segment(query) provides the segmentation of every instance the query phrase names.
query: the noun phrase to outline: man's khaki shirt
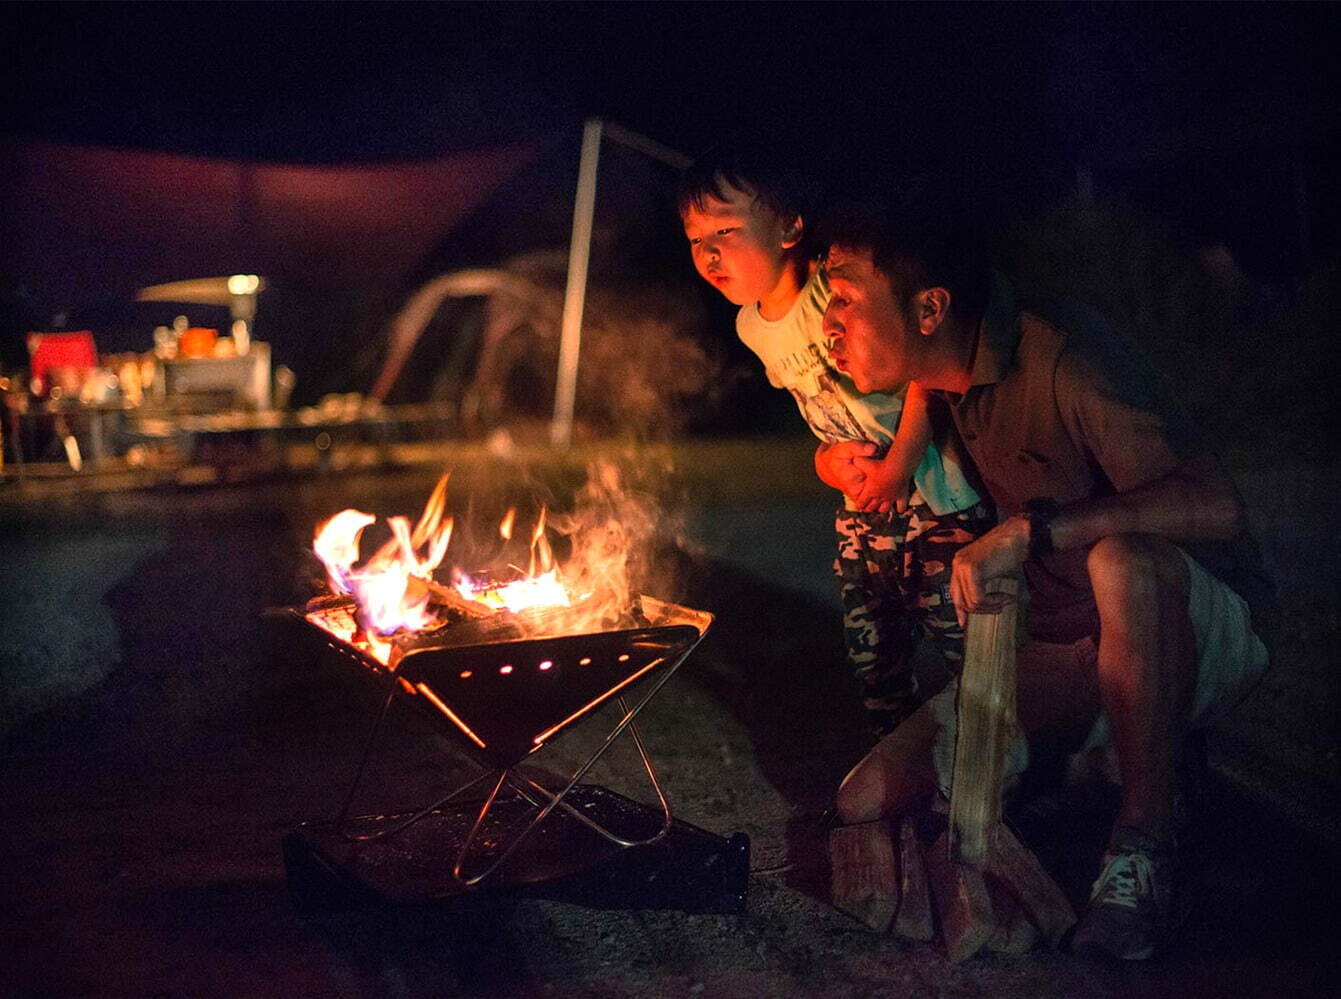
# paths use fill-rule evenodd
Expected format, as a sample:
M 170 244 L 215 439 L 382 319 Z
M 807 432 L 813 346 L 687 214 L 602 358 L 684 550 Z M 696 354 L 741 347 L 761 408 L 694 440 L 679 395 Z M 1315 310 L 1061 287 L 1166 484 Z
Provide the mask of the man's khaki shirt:
M 1061 504 L 1127 491 L 1163 477 L 1208 450 L 1205 440 L 1144 355 L 1095 311 L 1071 303 L 1049 311 L 1050 320 L 1017 310 L 1009 284 L 998 277 L 978 332 L 968 391 L 962 394 L 937 392 L 948 404 L 961 440 L 1003 518 L 1016 514 L 1031 497 L 1051 497 Z M 1024 565 L 1030 589 L 1029 630 L 1035 638 L 1050 641 L 1070 641 L 1098 633 L 1098 618 L 1086 568 L 1087 548 L 1057 553 Z M 1232 543 L 1183 547 L 1248 600 L 1270 599 L 1270 588 L 1249 538 Z M 1252 592 L 1265 583 L 1265 595 Z

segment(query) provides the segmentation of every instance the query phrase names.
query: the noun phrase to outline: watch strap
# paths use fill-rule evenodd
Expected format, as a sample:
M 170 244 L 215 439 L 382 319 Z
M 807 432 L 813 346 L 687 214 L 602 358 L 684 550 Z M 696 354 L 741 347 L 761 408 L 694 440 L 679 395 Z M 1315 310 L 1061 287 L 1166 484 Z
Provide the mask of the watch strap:
M 1030 526 L 1028 549 L 1028 556 L 1032 559 L 1043 557 L 1052 554 L 1055 550 L 1052 534 L 1052 522 L 1060 512 L 1060 505 L 1051 497 L 1037 497 L 1026 501 L 1023 512 Z

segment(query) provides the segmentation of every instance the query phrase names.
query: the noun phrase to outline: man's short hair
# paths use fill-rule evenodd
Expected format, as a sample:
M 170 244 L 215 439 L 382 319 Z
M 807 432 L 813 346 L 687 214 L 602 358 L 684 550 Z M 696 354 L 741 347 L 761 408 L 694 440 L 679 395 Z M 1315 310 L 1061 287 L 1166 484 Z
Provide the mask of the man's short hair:
M 677 207 L 682 218 L 691 207 L 705 211 L 709 199 L 726 200 L 728 186 L 750 194 L 762 205 L 784 222 L 808 214 L 811 198 L 810 184 L 785 143 L 741 132 L 704 151 L 683 173 L 677 191 Z
M 941 286 L 951 293 L 951 311 L 970 323 L 982 317 L 990 293 L 991 267 L 980 224 L 955 197 L 926 183 L 913 183 L 902 187 L 893 194 L 834 203 L 819 222 L 817 236 L 820 245 L 871 252 L 874 267 L 887 277 L 898 300 L 906 305 L 919 290 Z

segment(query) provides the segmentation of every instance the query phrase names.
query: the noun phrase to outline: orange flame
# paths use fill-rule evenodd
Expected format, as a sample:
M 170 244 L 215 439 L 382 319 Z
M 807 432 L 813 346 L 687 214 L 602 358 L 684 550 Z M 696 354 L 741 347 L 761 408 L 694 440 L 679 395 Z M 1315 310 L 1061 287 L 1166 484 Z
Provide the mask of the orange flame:
M 501 571 L 487 564 L 467 572 L 451 567 L 452 590 L 485 612 L 545 610 L 543 627 L 572 633 L 600 629 L 623 616 L 631 601 L 630 554 L 654 535 L 659 518 L 646 507 L 624 496 L 618 471 L 611 466 L 595 467 L 573 513 L 553 517 L 543 505 L 529 534 L 526 559 L 514 549 L 510 559 L 507 547 L 488 562 L 506 567 Z M 374 654 L 386 662 L 389 637 L 397 631 L 426 629 L 443 623 L 435 614 L 434 592 L 440 609 L 445 591 L 432 577 L 445 558 L 452 540 L 453 519 L 445 515 L 448 477 L 442 476 L 413 530 L 405 516 L 386 519 L 392 537 L 363 564 L 359 564 L 361 535 L 377 518 L 357 510 L 344 510 L 320 526 L 313 547 L 325 565 L 333 590 L 355 597 L 358 621 Z M 509 509 L 498 526 L 499 536 L 508 543 L 516 532 L 517 510 Z M 551 532 L 565 536 L 568 555 L 561 566 L 551 543 Z
M 387 636 L 399 630 L 418 630 L 435 624 L 435 618 L 428 606 L 430 590 L 425 584 L 445 556 L 454 524 L 450 518 L 444 519 L 447 475 L 438 483 L 413 531 L 405 517 L 393 517 L 387 520 L 393 537 L 358 568 L 359 544 L 363 532 L 377 517 L 353 509 L 342 511 L 318 527 L 313 549 L 324 564 L 333 589 L 353 596 L 358 604 L 361 622 L 369 632 Z

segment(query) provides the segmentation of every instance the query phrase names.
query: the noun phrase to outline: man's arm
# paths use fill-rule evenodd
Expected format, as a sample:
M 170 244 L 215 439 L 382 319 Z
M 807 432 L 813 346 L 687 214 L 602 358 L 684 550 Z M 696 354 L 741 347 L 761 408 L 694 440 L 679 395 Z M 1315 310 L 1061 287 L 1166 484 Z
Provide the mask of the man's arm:
M 853 463 L 867 478 L 854 500 L 860 510 L 886 512 L 892 507 L 902 513 L 907 508 L 912 477 L 921 462 L 932 437 L 927 390 L 915 383 L 910 383 L 907 390 L 897 432 L 886 454 L 881 458 L 856 458 Z
M 1156 481 L 1110 496 L 1086 499 L 1066 505 L 1051 522 L 1053 548 L 1060 551 L 1085 547 L 1105 537 L 1129 532 L 1158 535 L 1175 542 L 1225 540 L 1238 536 L 1245 528 L 1244 508 L 1240 494 L 1216 457 L 1208 453 L 1188 461 Z M 989 612 L 999 609 L 1003 600 L 984 592 L 988 581 L 1016 572 L 1027 560 L 1030 536 L 1030 522 L 1022 515 L 1015 515 L 955 554 L 952 572 L 951 593 L 961 625 L 969 612 Z
M 1236 487 L 1215 455 L 1208 453 L 1190 460 L 1163 478 L 1115 495 L 1087 500 L 1069 505 L 1052 523 L 1053 546 L 1062 550 L 1086 546 L 1104 537 L 1122 533 L 1141 533 L 1157 535 L 1176 542 L 1230 540 L 1246 529 L 1244 505 Z

